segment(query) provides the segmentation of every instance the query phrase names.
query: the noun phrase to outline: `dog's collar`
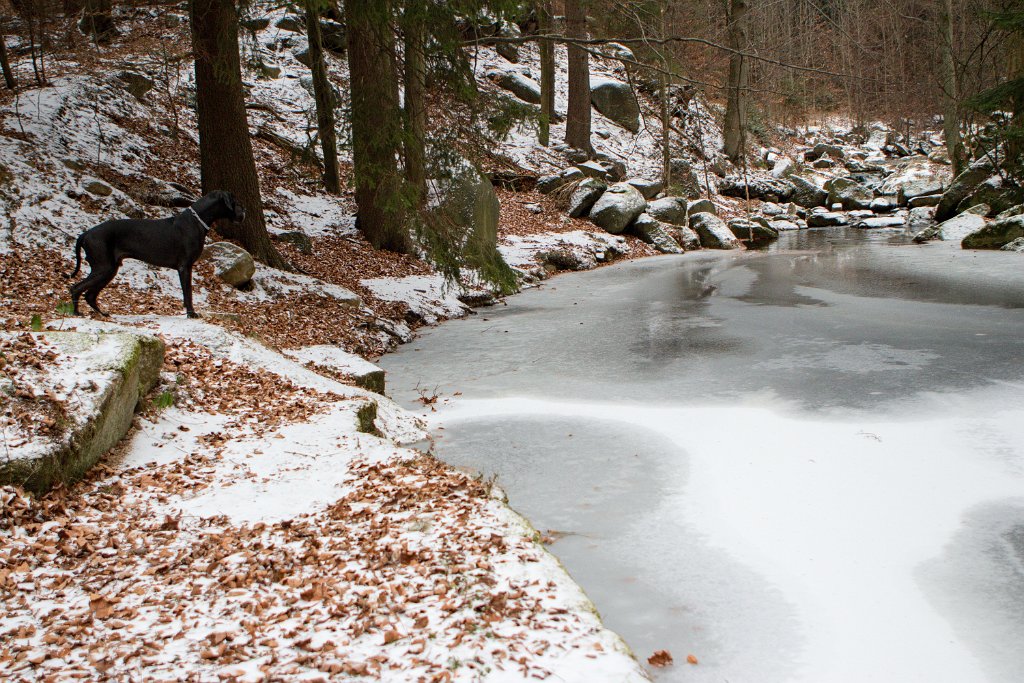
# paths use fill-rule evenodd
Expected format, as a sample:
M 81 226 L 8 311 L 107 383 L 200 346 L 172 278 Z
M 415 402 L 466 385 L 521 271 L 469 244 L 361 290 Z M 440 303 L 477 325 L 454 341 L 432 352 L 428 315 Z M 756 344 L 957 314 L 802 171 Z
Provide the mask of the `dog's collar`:
M 189 206 L 188 209 L 204 229 L 206 232 L 210 232 L 210 226 L 205 223 L 199 215 L 194 209 L 193 207 Z

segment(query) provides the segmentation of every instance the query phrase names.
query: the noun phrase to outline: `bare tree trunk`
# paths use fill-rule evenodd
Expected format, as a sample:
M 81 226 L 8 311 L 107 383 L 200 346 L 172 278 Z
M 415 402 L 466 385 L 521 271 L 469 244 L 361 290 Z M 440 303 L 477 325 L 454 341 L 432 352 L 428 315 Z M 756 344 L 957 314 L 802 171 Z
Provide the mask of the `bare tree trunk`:
M 735 52 L 730 55 L 727 103 L 724 126 L 724 152 L 733 163 L 739 163 L 744 156 L 747 119 L 746 103 L 749 74 L 749 63 L 743 55 Z M 747 49 L 747 0 L 731 0 L 728 15 L 728 46 L 733 50 L 738 51 Z
M 392 3 L 386 0 L 347 0 L 344 5 L 346 19 L 351 88 L 351 117 L 355 190 L 359 228 L 374 247 L 400 252 L 409 252 L 412 246 L 405 214 L 410 204 L 398 166 L 404 132 L 398 95 L 394 49 L 394 36 L 391 29 Z
M 661 46 L 661 59 L 663 71 L 660 77 L 660 91 L 662 134 L 662 179 L 667 192 L 671 185 L 671 127 L 669 99 L 669 85 L 671 84 L 669 76 L 670 67 L 667 50 L 667 46 Z M 659 31 L 661 38 L 666 38 L 666 2 L 662 0 L 659 7 Z
M 217 228 L 225 236 L 237 238 L 255 258 L 273 267 L 288 268 L 287 264 L 271 243 L 267 232 L 245 108 L 238 47 L 238 21 L 233 0 L 190 0 L 190 11 L 195 68 L 202 190 L 204 194 L 214 190 L 230 191 L 244 206 L 247 218 L 239 225 L 225 223 Z
M 3 75 L 6 87 L 12 90 L 17 89 L 17 83 L 10 66 L 8 54 L 6 46 L 6 38 L 0 33 L 0 68 L 2 68 Z
M 405 155 L 406 177 L 416 195 L 416 203 L 421 206 L 426 198 L 426 155 L 425 150 L 426 128 L 426 110 L 425 105 L 426 83 L 426 66 L 424 53 L 426 30 L 424 14 L 425 10 L 423 3 L 417 0 L 410 0 L 406 3 L 404 24 L 405 38 L 404 54 L 405 64 L 405 111 L 407 126 L 405 145 Z
M 591 101 L 588 53 L 581 46 L 570 44 L 568 48 L 568 106 L 565 141 L 569 146 L 593 153 L 590 139 L 591 133 Z M 566 16 L 566 32 L 569 38 L 587 38 L 586 19 L 586 8 L 583 0 L 566 0 L 565 6 Z
M 341 195 L 337 150 L 334 109 L 335 105 L 333 93 L 326 69 L 319 18 L 315 0 L 305 0 L 305 12 L 309 55 L 317 117 L 317 123 L 324 163 L 324 185 L 327 192 L 336 195 Z
M 554 116 L 555 108 L 555 69 L 554 46 L 553 40 L 543 39 L 539 42 L 540 64 L 541 110 L 538 142 L 545 147 L 550 144 L 550 126 Z M 539 0 L 535 3 L 540 35 L 549 34 L 552 30 L 552 13 L 550 0 Z
M 958 175 L 966 166 L 966 159 L 960 131 L 959 102 L 959 89 L 953 50 L 954 42 L 952 23 L 952 0 L 942 0 L 938 17 L 943 85 L 944 130 L 946 146 L 954 176 Z

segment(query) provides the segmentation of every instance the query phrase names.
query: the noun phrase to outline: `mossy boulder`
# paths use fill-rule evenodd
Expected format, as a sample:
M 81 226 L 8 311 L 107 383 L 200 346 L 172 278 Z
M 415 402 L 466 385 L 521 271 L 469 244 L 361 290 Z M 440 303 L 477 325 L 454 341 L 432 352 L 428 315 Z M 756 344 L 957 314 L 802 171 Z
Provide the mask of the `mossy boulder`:
M 164 343 L 155 336 L 125 332 L 88 333 L 68 331 L 48 331 L 34 334 L 53 346 L 58 354 L 53 366 L 44 368 L 46 381 L 62 386 L 74 395 L 74 400 L 68 407 L 66 423 L 58 435 L 50 439 L 35 439 L 24 447 L 9 449 L 0 463 L 0 484 L 14 484 L 36 493 L 43 493 L 58 484 L 69 484 L 79 479 L 128 432 L 136 407 L 157 381 L 164 357 Z
M 961 243 L 963 249 L 1000 249 L 1009 243 L 1024 236 L 1024 215 L 1015 215 L 996 220 L 964 237 Z

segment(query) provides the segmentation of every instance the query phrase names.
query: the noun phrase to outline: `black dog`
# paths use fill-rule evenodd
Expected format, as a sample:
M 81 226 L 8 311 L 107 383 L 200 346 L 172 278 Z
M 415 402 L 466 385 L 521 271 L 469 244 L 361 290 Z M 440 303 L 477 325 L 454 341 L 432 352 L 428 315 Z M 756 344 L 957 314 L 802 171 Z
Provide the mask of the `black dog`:
M 230 192 L 214 191 L 198 200 L 183 212 L 171 218 L 155 220 L 127 219 L 106 221 L 84 232 L 77 240 L 75 248 L 76 261 L 75 270 L 67 277 L 73 277 L 79 272 L 83 248 L 91 270 L 87 277 L 71 287 L 74 314 L 79 315 L 78 305 L 80 296 L 84 293 L 86 302 L 101 315 L 107 315 L 97 306 L 97 297 L 116 275 L 124 258 L 137 259 L 155 266 L 175 269 L 179 274 L 184 303 L 189 318 L 198 317 L 193 307 L 191 278 L 193 265 L 202 253 L 209 226 L 215 221 L 225 219 L 236 221 L 244 221 L 245 211 Z

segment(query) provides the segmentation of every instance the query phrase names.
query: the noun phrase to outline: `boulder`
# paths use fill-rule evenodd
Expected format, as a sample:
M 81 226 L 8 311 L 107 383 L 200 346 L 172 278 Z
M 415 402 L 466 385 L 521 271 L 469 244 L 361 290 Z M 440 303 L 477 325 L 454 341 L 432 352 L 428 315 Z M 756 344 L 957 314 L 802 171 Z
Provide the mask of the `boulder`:
M 717 215 L 717 208 L 713 202 L 709 199 L 700 199 L 688 204 L 687 214 L 692 215 L 696 213 L 709 213 Z
M 905 222 L 907 229 L 918 232 L 930 226 L 934 221 L 934 209 L 931 207 L 914 207 L 908 213 Z
M 848 217 L 844 214 L 839 212 L 816 212 L 808 215 L 807 220 L 808 227 L 828 227 L 843 226 L 849 223 Z
M 652 245 L 657 251 L 667 254 L 678 254 L 684 251 L 669 232 L 669 226 L 657 220 L 646 213 L 641 213 L 633 223 L 630 229 L 644 242 Z
M 906 221 L 904 217 L 900 216 L 878 216 L 861 219 L 852 224 L 854 228 L 865 229 L 872 229 L 902 227 L 906 226 Z
M 540 177 L 537 182 L 536 189 L 543 194 L 548 194 L 575 180 L 584 178 L 583 173 L 577 168 L 571 167 L 558 173 Z
M 998 219 L 971 233 L 964 237 L 961 243 L 963 249 L 999 249 L 1016 239 L 1024 237 L 1024 215 L 1017 215 Z
M 785 213 L 785 209 L 777 203 L 771 202 L 764 202 L 759 208 L 762 215 L 769 216 L 776 216 L 780 214 Z
M 911 200 L 917 197 L 940 194 L 943 192 L 943 182 L 937 178 L 931 177 L 929 178 L 920 178 L 908 181 L 899 186 L 897 194 L 897 200 L 900 206 L 907 206 Z
M 597 159 L 605 171 L 609 179 L 615 182 L 619 182 L 626 179 L 626 167 L 625 163 L 618 159 L 610 158 L 598 152 Z
M 897 202 L 896 198 L 884 196 L 874 197 L 870 203 L 869 207 L 871 211 L 877 214 L 886 214 L 895 211 L 897 207 Z
M 568 216 L 575 218 L 586 216 L 594 204 L 607 189 L 607 184 L 602 180 L 596 178 L 588 177 L 580 181 L 570 196 L 568 204 Z
M 845 158 L 845 153 L 843 149 L 837 146 L 824 143 L 818 143 L 811 149 L 806 151 L 804 154 L 805 161 L 814 161 L 824 156 L 830 157 L 833 159 L 841 159 Z
M 986 222 L 984 216 L 988 211 L 988 206 L 982 205 L 977 207 L 973 207 L 967 211 L 923 230 L 914 235 L 913 242 L 922 243 L 933 240 L 961 242 L 968 235 L 979 230 L 984 227 Z
M 970 167 L 958 175 L 945 191 L 936 207 L 935 217 L 937 221 L 944 221 L 956 215 L 960 204 L 978 185 L 988 179 L 991 173 L 988 168 L 980 167 Z
M 741 176 L 734 175 L 723 178 L 719 187 L 720 194 L 733 197 L 756 199 L 775 202 L 788 201 L 794 190 L 793 185 L 789 182 L 779 179 L 749 176 L 745 179 Z
M 320 24 L 321 28 L 321 35 L 323 48 L 337 55 L 344 54 L 347 48 L 347 30 L 345 24 L 330 20 L 321 20 Z
M 591 100 L 595 108 L 602 114 L 617 124 L 635 134 L 640 131 L 640 110 L 634 93 L 628 84 L 613 79 L 601 78 L 591 78 Z
M 677 225 L 687 225 L 687 202 L 684 198 L 678 197 L 665 197 L 649 202 L 646 211 L 652 217 L 662 222 Z
M 589 216 L 591 221 L 608 232 L 614 234 L 618 234 L 624 231 L 647 207 L 647 203 L 639 191 L 627 183 L 621 182 L 611 186 L 604 192 L 591 209 Z
M 999 213 L 995 216 L 996 220 L 1024 214 L 1024 204 L 1018 204 L 1003 211 Z
M 637 178 L 626 181 L 631 185 L 637 189 L 643 195 L 645 199 L 651 200 L 664 190 L 664 183 L 660 180 L 638 179 Z
M 698 235 L 703 248 L 728 249 L 740 248 L 740 244 L 726 224 L 720 218 L 713 214 L 704 212 L 700 212 L 690 215 L 690 226 Z
M 835 166 L 835 162 L 830 158 L 825 156 L 815 160 L 812 164 L 813 168 L 818 169 L 827 169 L 831 168 Z
M 826 186 L 829 191 L 828 200 L 829 205 L 840 204 L 844 210 L 869 209 L 874 196 L 873 191 L 867 187 L 847 178 L 835 178 Z
M 782 232 L 796 230 L 800 229 L 800 225 L 794 221 L 780 218 L 769 222 L 770 227 L 777 232 Z
M 313 251 L 312 242 L 306 234 L 300 231 L 288 231 L 277 234 L 277 239 L 292 245 L 302 254 L 310 255 Z
M 929 207 L 937 206 L 941 200 L 942 194 L 934 194 L 932 195 L 927 195 L 914 197 L 908 201 L 909 208 Z
M 728 227 L 735 237 L 743 241 L 750 242 L 754 244 L 764 244 L 778 239 L 779 232 L 769 226 L 755 221 L 742 218 L 733 218 L 728 223 Z
M 213 263 L 215 275 L 224 282 L 234 287 L 239 287 L 251 281 L 256 271 L 255 263 L 251 255 L 245 249 L 229 242 L 216 242 L 207 246 L 202 253 L 201 260 L 209 260 Z
M 791 196 L 792 202 L 802 207 L 811 208 L 825 205 L 828 197 L 828 192 L 811 181 L 800 176 L 792 175 L 787 178 L 793 188 Z
M 84 186 L 84 189 L 91 194 L 101 197 L 106 197 L 112 195 L 113 189 L 107 184 L 97 180 L 87 182 Z
M 576 167 L 586 176 L 603 180 L 607 179 L 607 172 L 601 164 L 595 161 L 589 160 L 576 164 Z
M 693 230 L 686 226 L 670 225 L 668 227 L 669 233 L 684 250 L 689 251 L 696 250 L 701 248 L 700 236 Z
M 705 181 L 712 182 L 710 178 L 705 178 L 702 172 L 691 160 L 684 158 L 673 158 L 670 163 L 672 185 L 680 190 L 682 196 L 692 199 L 698 198 L 705 189 Z
M 1008 243 L 1001 248 L 1002 251 L 1007 251 L 1019 253 L 1024 253 L 1024 237 L 1020 237 Z
M 788 176 L 795 168 L 793 160 L 787 156 L 782 156 L 775 160 L 771 172 L 772 177 L 778 179 Z
M 118 79 L 125 83 L 126 88 L 131 95 L 137 100 L 142 102 L 145 95 L 155 87 L 155 81 L 140 73 L 131 71 L 122 71 L 117 76 Z
M 487 73 L 487 78 L 500 87 L 510 92 L 521 100 L 533 104 L 541 104 L 541 93 L 540 84 L 518 72 L 492 70 Z
M 991 215 L 996 215 L 1024 201 L 1024 192 L 1021 188 L 1004 183 L 1002 177 L 996 175 L 987 179 L 976 187 L 965 199 L 961 201 L 957 208 L 958 213 L 978 204 L 984 203 L 989 205 Z
M 146 334 L 123 332 L 92 333 L 65 331 L 32 332 L 33 345 L 44 344 L 57 353 L 56 358 L 45 365 L 24 389 L 32 393 L 50 392 L 71 397 L 73 408 L 55 431 L 36 435 L 24 444 L 12 445 L 5 437 L 5 457 L 0 459 L 0 484 L 21 486 L 39 495 L 58 484 L 69 485 L 80 478 L 125 435 L 131 425 L 137 406 L 157 381 L 163 363 L 164 345 L 159 338 Z M 15 376 L 10 379 L 14 391 L 21 388 L 19 379 Z M 0 331 L 0 336 L 14 336 Z
M 297 15 L 286 15 L 279 19 L 275 24 L 276 27 L 284 31 L 299 33 L 305 33 L 305 21 Z

